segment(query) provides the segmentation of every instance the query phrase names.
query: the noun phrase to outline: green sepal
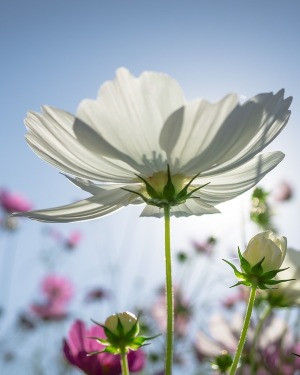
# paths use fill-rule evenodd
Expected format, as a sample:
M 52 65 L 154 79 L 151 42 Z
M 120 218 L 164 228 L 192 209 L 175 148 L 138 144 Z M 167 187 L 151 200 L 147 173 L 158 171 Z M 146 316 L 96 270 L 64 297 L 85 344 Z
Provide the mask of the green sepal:
M 167 167 L 167 174 L 168 176 L 167 183 L 165 186 L 163 190 L 163 197 L 169 201 L 173 200 L 175 195 L 176 190 L 172 182 L 169 165 Z
M 97 341 L 98 343 L 103 345 L 106 346 L 110 345 L 110 342 L 108 340 L 97 337 L 91 336 L 85 337 L 88 339 L 93 339 Z
M 192 194 L 202 188 L 208 185 L 209 184 L 211 183 L 209 182 L 205 184 L 198 187 L 194 189 L 186 195 L 185 199 L 194 198 L 199 198 L 197 197 L 192 197 Z
M 121 189 L 137 195 L 141 197 L 147 204 L 149 204 L 150 200 L 140 193 L 136 191 L 125 188 L 121 188 Z
M 136 321 L 132 328 L 128 331 L 128 333 L 124 336 L 125 340 L 127 339 L 131 339 L 131 338 L 136 336 L 138 334 L 139 330 L 139 325 L 138 327 L 139 321 L 138 323 L 139 317 L 140 314 L 139 313 Z
M 92 322 L 97 325 L 103 328 L 106 336 L 108 340 L 110 343 L 115 342 L 117 342 L 119 339 L 119 337 L 114 334 L 104 325 L 91 319 Z
M 200 174 L 200 173 L 196 174 L 182 189 L 177 195 L 177 199 L 184 199 L 186 197 L 188 193 L 187 194 L 188 189 L 191 184 Z
M 286 279 L 284 280 L 269 280 L 265 281 L 265 284 L 274 285 L 276 285 L 283 282 L 293 281 L 297 279 Z
M 279 272 L 282 272 L 290 268 L 288 266 L 287 268 L 275 270 L 269 271 L 263 274 L 262 277 L 266 279 L 271 279 L 275 277 Z
M 86 356 L 88 357 L 100 354 L 104 352 L 105 351 L 95 351 L 93 352 L 87 353 Z
M 256 276 L 260 276 L 264 273 L 263 272 L 262 264 L 265 259 L 265 257 L 263 257 L 260 261 L 251 268 L 251 274 Z
M 242 255 L 239 246 L 238 249 L 238 253 L 241 267 L 244 272 L 248 274 L 251 272 L 251 268 L 252 268 L 250 264 Z
M 235 276 L 239 279 L 244 280 L 246 280 L 246 275 L 243 273 L 239 271 L 238 270 L 232 263 L 224 259 L 221 259 L 229 265 L 231 266 L 231 267 L 234 271 Z
M 137 177 L 142 180 L 145 184 L 147 193 L 148 193 L 151 198 L 158 199 L 162 197 L 159 194 L 146 179 L 141 176 L 136 174 Z
M 109 346 L 105 348 L 102 352 L 102 353 L 106 353 L 115 354 L 113 355 L 119 354 L 120 351 L 119 348 L 117 348 L 113 346 Z
M 250 286 L 248 282 L 244 281 L 240 281 L 235 284 L 229 287 L 231 288 L 241 285 Z

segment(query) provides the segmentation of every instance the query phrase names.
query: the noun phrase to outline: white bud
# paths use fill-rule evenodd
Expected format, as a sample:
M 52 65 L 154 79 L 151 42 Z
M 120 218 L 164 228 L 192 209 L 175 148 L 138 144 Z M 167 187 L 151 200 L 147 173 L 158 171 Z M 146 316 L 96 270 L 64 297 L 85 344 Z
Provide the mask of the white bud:
M 282 264 L 286 254 L 287 246 L 287 241 L 286 237 L 280 237 L 276 235 L 270 231 L 266 231 L 256 235 L 250 240 L 246 249 L 244 253 L 243 252 L 243 257 L 253 266 L 264 258 L 265 258 L 262 264 L 263 271 L 266 272 L 272 270 L 276 270 L 280 268 Z
M 136 325 L 137 329 L 133 336 L 135 337 L 138 333 L 139 329 L 137 322 L 137 317 L 133 314 L 129 312 L 121 312 L 123 313 L 114 314 L 108 317 L 105 322 L 105 327 L 109 329 L 114 335 L 119 336 L 118 326 L 118 322 L 120 322 L 123 328 L 123 332 L 125 336 L 132 328 Z

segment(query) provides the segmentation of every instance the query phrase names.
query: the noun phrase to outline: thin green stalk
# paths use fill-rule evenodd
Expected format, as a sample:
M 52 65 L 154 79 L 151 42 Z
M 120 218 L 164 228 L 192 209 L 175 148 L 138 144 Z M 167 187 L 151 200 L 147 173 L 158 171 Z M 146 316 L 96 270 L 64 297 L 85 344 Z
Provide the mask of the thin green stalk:
M 249 299 L 245 317 L 243 326 L 236 353 L 232 364 L 229 373 L 229 375 L 234 375 L 238 366 L 239 361 L 241 357 L 244 346 L 246 339 L 247 333 L 249 326 L 252 312 L 254 304 L 256 293 L 257 288 L 256 286 L 252 286 Z
M 129 370 L 127 358 L 127 355 L 125 351 L 122 351 L 120 354 L 121 359 L 121 363 L 122 375 L 130 375 Z
M 251 360 L 251 375 L 255 375 L 256 372 L 255 367 L 256 362 L 255 359 L 255 353 L 258 341 L 265 321 L 270 314 L 272 310 L 272 306 L 269 304 L 267 304 L 261 315 L 259 319 L 259 321 L 255 330 L 251 352 L 250 356 Z
M 173 343 L 174 321 L 174 303 L 172 281 L 172 262 L 171 257 L 170 234 L 170 209 L 169 205 L 164 207 L 165 231 L 165 256 L 166 278 L 166 289 L 167 311 L 167 321 L 166 344 L 165 371 L 165 375 L 172 375 L 173 350 Z

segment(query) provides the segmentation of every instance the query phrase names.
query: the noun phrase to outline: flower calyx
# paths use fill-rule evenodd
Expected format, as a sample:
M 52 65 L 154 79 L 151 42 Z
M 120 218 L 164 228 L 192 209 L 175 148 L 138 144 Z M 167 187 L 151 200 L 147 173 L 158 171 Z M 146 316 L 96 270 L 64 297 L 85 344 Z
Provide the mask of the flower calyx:
M 187 199 L 196 198 L 193 194 L 197 191 L 209 184 L 209 183 L 199 186 L 195 188 L 191 189 L 190 186 L 195 179 L 201 174 L 199 173 L 192 178 L 184 185 L 182 187 L 182 182 L 187 179 L 182 176 L 177 175 L 179 177 L 180 183 L 175 183 L 176 176 L 172 178 L 169 165 L 167 167 L 167 172 L 159 172 L 153 175 L 152 178 L 146 178 L 139 175 L 135 176 L 142 181 L 145 185 L 144 190 L 144 194 L 139 191 L 135 191 L 125 188 L 122 189 L 140 196 L 146 204 L 155 206 L 160 208 L 175 206 L 184 203 Z M 156 182 L 155 187 L 151 180 L 156 180 L 161 180 Z
M 238 247 L 238 252 L 240 263 L 241 271 L 238 270 L 235 265 L 228 261 L 223 259 L 233 270 L 235 275 L 239 281 L 235 284 L 231 286 L 231 288 L 239 285 L 243 285 L 251 287 L 255 287 L 259 289 L 275 289 L 271 287 L 280 283 L 295 280 L 293 279 L 283 280 L 273 279 L 277 274 L 284 271 L 288 269 L 288 266 L 287 268 L 271 270 L 265 272 L 262 265 L 266 258 L 264 257 L 254 265 L 250 264 L 241 253 Z
M 223 351 L 220 355 L 218 355 L 212 363 L 212 367 L 214 370 L 218 370 L 221 374 L 226 374 L 227 370 L 228 371 L 232 364 L 233 360 L 231 356 L 227 351 Z
M 155 338 L 160 335 L 158 335 L 151 337 L 138 336 L 139 330 L 139 317 L 137 317 L 133 314 L 129 312 L 121 312 L 123 313 L 114 314 L 110 316 L 106 319 L 105 324 L 103 324 L 93 321 L 96 324 L 103 328 L 107 339 L 96 337 L 88 337 L 91 339 L 95 339 L 97 342 L 105 347 L 103 350 L 93 352 L 86 354 L 89 356 L 95 355 L 103 353 L 109 353 L 114 355 L 123 353 L 127 354 L 131 350 L 135 351 L 143 346 L 148 345 L 147 341 Z

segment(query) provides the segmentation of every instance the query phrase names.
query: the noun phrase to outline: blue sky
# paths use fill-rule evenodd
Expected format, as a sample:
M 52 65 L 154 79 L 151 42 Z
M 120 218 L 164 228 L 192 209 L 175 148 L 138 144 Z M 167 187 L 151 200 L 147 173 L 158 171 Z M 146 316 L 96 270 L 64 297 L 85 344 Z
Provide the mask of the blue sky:
M 84 195 L 53 168 L 42 161 L 30 150 L 24 139 L 25 129 L 23 121 L 28 109 L 38 110 L 42 104 L 49 104 L 75 113 L 79 101 L 86 97 L 94 98 L 101 83 L 114 77 L 115 70 L 122 65 L 137 75 L 146 70 L 162 71 L 176 78 L 181 84 L 188 99 L 202 97 L 212 100 L 218 100 L 229 92 L 236 92 L 248 98 L 260 92 L 276 91 L 284 86 L 287 95 L 295 96 L 292 106 L 293 114 L 286 129 L 271 146 L 269 150 L 281 150 L 286 153 L 286 158 L 265 180 L 266 187 L 270 187 L 282 179 L 286 179 L 299 189 L 299 162 L 300 55 L 299 44 L 300 27 L 299 18 L 300 4 L 298 0 L 280 1 L 275 0 L 245 1 L 130 1 L 29 0 L 25 1 L 7 0 L 0 3 L 0 34 L 1 68 L 0 72 L 1 108 L 0 144 L 1 166 L 0 185 L 22 192 L 32 200 L 38 209 L 68 203 Z M 117 227 L 132 219 L 129 231 L 139 233 L 136 240 L 130 240 L 127 246 L 148 248 L 161 239 L 161 222 L 155 219 L 138 219 L 138 209 L 129 208 L 128 213 L 124 211 L 96 222 L 75 225 L 88 232 L 88 246 L 93 247 L 98 229 L 103 236 L 107 233 L 114 233 Z M 240 238 L 239 213 L 232 217 L 232 207 L 239 208 L 241 200 L 224 208 L 224 217 L 195 218 L 174 222 L 176 247 L 182 246 L 193 236 L 200 238 L 213 229 L 220 235 L 228 233 L 227 220 L 236 231 L 229 240 Z M 20 236 L 23 250 L 16 266 L 17 271 L 23 272 L 24 261 L 33 247 L 37 246 L 39 234 L 45 224 L 27 221 Z M 282 212 L 282 228 L 294 247 L 298 246 L 299 208 L 299 197 Z M 28 281 L 34 287 L 38 269 Z M 70 228 L 70 224 L 59 227 L 64 231 Z

